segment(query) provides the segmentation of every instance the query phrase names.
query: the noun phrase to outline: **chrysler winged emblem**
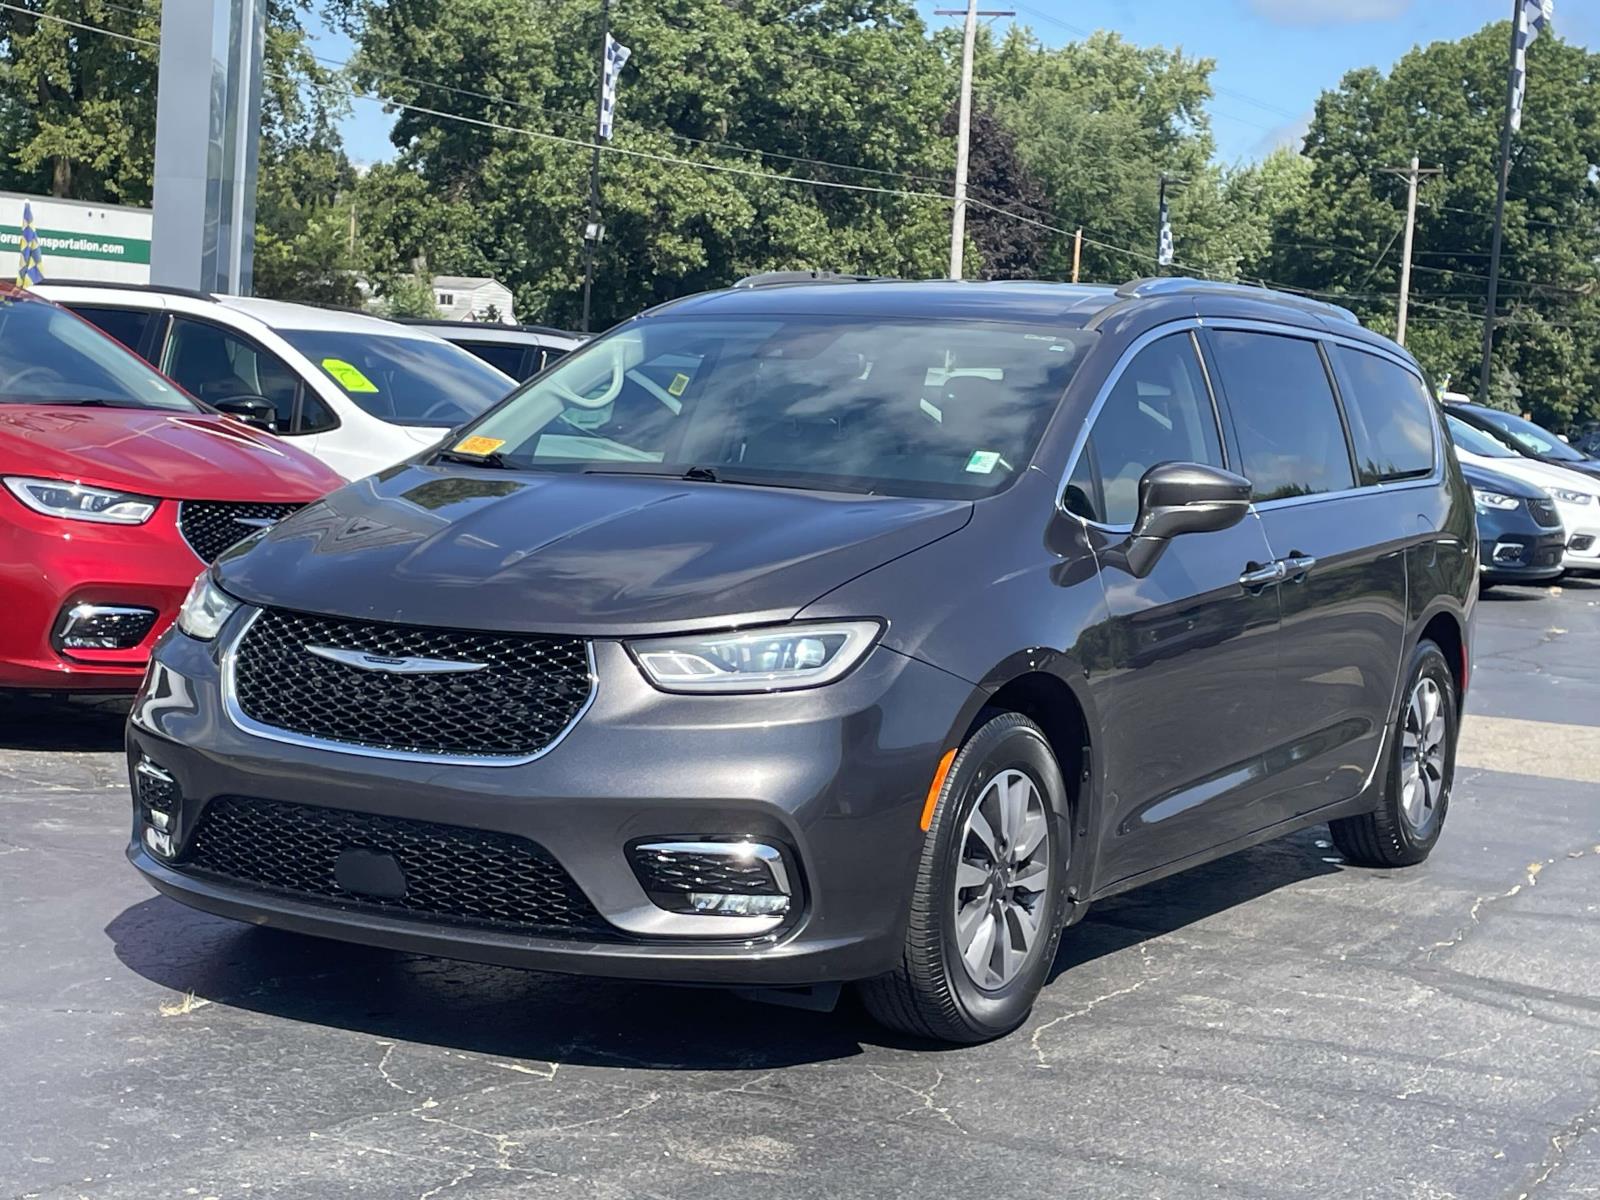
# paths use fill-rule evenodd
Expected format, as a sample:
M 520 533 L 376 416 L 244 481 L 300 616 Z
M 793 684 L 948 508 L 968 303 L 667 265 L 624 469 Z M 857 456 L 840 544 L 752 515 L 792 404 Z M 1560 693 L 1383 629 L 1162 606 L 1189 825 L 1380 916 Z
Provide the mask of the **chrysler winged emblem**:
M 339 648 L 309 645 L 304 649 L 309 653 L 348 666 L 364 670 L 406 675 L 424 675 L 474 672 L 488 668 L 489 663 L 412 657 L 397 657 Z

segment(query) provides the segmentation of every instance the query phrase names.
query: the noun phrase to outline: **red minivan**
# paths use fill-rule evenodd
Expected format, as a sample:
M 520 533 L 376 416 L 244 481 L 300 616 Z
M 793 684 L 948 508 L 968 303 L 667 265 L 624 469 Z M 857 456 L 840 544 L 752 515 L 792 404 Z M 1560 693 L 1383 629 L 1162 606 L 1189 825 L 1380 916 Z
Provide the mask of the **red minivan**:
M 200 404 L 119 344 L 61 306 L 0 283 L 0 613 L 0 688 L 127 692 L 136 689 L 156 639 L 172 622 L 189 587 L 205 564 L 236 542 L 342 484 L 341 478 L 308 454 Z

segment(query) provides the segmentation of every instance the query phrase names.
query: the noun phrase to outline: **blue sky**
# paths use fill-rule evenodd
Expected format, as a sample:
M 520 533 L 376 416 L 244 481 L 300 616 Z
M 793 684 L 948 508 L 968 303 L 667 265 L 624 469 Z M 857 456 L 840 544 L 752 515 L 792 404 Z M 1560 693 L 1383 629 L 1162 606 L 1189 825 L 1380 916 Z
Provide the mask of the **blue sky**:
M 1125 0 L 1111 4 L 1081 0 L 982 0 L 981 8 L 1016 8 L 1018 22 L 1029 25 L 1048 45 L 1077 40 L 1093 27 L 1113 28 L 1139 44 L 1179 45 L 1189 54 L 1214 58 L 1216 98 L 1210 107 L 1219 158 L 1226 161 L 1258 158 L 1278 144 L 1297 143 L 1317 97 L 1351 68 L 1375 63 L 1385 69 L 1417 44 L 1455 39 L 1511 14 L 1510 0 Z M 358 163 L 388 158 L 394 153 L 386 137 L 391 121 L 378 105 L 358 100 L 343 129 L 348 151 Z M 1566 39 L 1590 46 L 1600 45 L 1600 0 L 1556 0 L 1555 29 Z M 957 19 L 933 16 L 934 8 L 958 7 L 960 0 L 917 0 L 926 18 L 935 24 Z M 343 59 L 349 46 L 327 38 L 320 53 Z

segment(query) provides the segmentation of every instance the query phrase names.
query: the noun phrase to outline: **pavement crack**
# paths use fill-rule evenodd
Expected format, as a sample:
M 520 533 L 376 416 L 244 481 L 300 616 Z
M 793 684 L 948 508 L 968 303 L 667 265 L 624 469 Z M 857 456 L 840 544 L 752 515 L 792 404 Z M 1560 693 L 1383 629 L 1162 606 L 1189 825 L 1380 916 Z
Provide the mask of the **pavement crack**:
M 1043 1035 L 1057 1025 L 1084 1016 L 1100 1005 L 1113 999 L 1130 994 L 1144 987 L 1151 979 L 1146 977 L 1126 987 L 1114 990 L 1094 998 L 1078 1008 L 1053 1018 L 1037 1028 L 1031 1038 L 1030 1045 L 1037 1057 L 1039 1067 L 1048 1069 L 1051 1065 L 1040 1042 Z
M 887 1077 L 875 1068 L 869 1067 L 869 1073 L 881 1082 L 909 1093 L 922 1101 L 922 1107 L 901 1114 L 902 1119 L 923 1111 L 932 1112 L 944 1121 L 964 1134 L 970 1132 L 952 1117 L 949 1106 L 939 1106 L 934 1099 L 934 1094 L 945 1080 L 945 1073 L 940 1069 L 936 1069 L 936 1078 L 925 1090 Z
M 1550 1148 L 1538 1167 L 1538 1172 L 1525 1189 L 1519 1192 L 1514 1200 L 1531 1200 L 1567 1161 L 1568 1157 L 1576 1143 L 1586 1135 L 1600 1132 L 1600 1102 L 1597 1102 L 1550 1138 Z
M 388 1070 L 389 1062 L 397 1047 L 394 1042 L 378 1042 L 384 1047 L 384 1052 L 375 1067 L 380 1076 L 389 1087 L 408 1095 L 416 1095 L 415 1091 L 400 1084 L 391 1076 Z
M 1526 889 L 1531 889 L 1537 885 L 1539 876 L 1545 868 L 1559 861 L 1579 859 L 1592 854 L 1600 854 L 1600 845 L 1595 845 L 1574 851 L 1570 851 L 1559 857 L 1529 863 L 1525 869 L 1523 879 L 1503 892 L 1480 895 L 1476 897 L 1468 913 L 1469 923 L 1457 929 L 1450 938 L 1436 942 L 1426 949 L 1425 957 L 1431 960 L 1437 951 L 1456 947 L 1461 944 L 1481 921 L 1480 915 L 1489 906 L 1516 896 Z

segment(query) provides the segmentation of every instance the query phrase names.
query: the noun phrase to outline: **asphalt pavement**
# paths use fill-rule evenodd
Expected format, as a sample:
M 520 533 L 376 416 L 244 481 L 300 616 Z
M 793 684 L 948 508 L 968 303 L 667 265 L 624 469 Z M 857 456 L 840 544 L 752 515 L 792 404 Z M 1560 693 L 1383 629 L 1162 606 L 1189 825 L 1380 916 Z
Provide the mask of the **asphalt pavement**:
M 1498 588 L 1480 606 L 1474 681 L 1449 824 L 1429 863 L 1396 873 L 1345 866 L 1320 827 L 1102 903 L 1064 940 L 1055 975 L 1027 1026 L 981 1048 L 930 1049 L 885 1036 L 851 1006 L 827 1015 L 753 1005 L 723 993 L 515 972 L 316 941 L 211 918 L 155 895 L 122 859 L 129 810 L 116 705 L 0 701 L 0 1197 L 634 1198 L 1003 1197 L 1600 1197 L 1600 584 L 1569 582 L 1558 590 Z

